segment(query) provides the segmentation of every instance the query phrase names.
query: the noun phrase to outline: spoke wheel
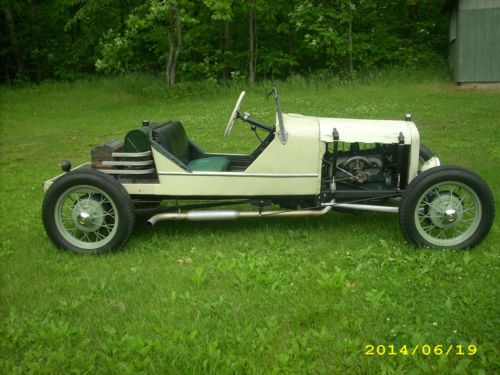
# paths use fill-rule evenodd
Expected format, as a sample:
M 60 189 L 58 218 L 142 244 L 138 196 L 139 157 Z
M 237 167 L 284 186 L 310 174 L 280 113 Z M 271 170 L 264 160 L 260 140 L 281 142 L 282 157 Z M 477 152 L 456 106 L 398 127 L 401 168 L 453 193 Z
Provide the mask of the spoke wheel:
M 47 233 L 54 243 L 60 247 L 80 253 L 102 253 L 122 247 L 127 241 L 133 228 L 135 218 L 133 205 L 129 196 L 121 184 L 111 177 L 96 171 L 88 171 L 86 172 L 71 172 L 58 179 L 48 191 L 44 199 L 43 210 L 44 225 Z
M 423 193 L 419 199 L 417 205 L 417 209 L 414 211 L 416 227 L 420 235 L 427 241 L 433 243 L 438 246 L 449 247 L 456 246 L 471 236 L 477 229 L 480 223 L 482 211 L 481 204 L 478 195 L 465 184 L 450 181 L 436 184 Z
M 491 191 L 484 181 L 478 176 L 469 170 L 459 167 L 436 167 L 424 172 L 415 178 L 405 191 L 400 204 L 400 224 L 406 238 L 411 242 L 420 246 L 426 246 L 463 249 L 475 246 L 486 236 L 490 229 L 494 218 L 494 203 Z
M 119 218 L 116 214 L 117 210 L 115 204 L 108 195 L 100 189 L 87 185 L 79 185 L 69 189 L 60 196 L 57 202 L 54 212 L 56 225 L 62 236 L 70 243 L 84 249 L 94 249 L 106 245 L 113 237 L 116 233 L 119 222 Z

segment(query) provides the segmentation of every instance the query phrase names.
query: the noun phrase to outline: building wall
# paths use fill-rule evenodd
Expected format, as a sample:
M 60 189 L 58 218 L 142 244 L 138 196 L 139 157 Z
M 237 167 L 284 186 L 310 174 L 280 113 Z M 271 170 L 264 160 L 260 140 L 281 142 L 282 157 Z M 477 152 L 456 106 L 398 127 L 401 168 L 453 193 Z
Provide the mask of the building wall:
M 464 10 L 471 9 L 475 10 L 480 9 L 499 8 L 500 6 L 500 1 L 498 0 L 459 0 L 459 8 Z
M 450 32 L 450 56 L 455 76 L 455 80 L 460 83 L 473 82 L 500 82 L 500 0 L 460 0 L 456 20 L 456 40 L 452 41 Z M 450 29 L 454 25 L 450 21 Z

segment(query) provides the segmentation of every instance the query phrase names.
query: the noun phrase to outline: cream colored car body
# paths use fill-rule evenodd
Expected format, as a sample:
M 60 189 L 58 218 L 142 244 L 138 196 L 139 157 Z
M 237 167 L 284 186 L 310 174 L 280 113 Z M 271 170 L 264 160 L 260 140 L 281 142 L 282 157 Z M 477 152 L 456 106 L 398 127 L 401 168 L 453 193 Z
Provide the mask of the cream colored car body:
M 418 130 L 408 114 L 403 121 L 371 120 L 314 117 L 297 114 L 282 114 L 277 89 L 273 88 L 276 105 L 276 122 L 274 127 L 253 120 L 248 113 L 239 112 L 245 92 L 241 93 L 226 127 L 225 136 L 229 136 L 236 119 L 248 123 L 255 132 L 258 128 L 268 132 L 268 136 L 251 155 L 207 154 L 188 138 L 180 122 L 172 121 L 153 127 L 146 121 L 139 132 L 143 137 L 139 149 L 128 133 L 124 142 L 112 141 L 92 149 L 92 163 L 72 169 L 69 160 L 62 161 L 61 168 L 66 172 L 45 182 L 46 194 L 42 208 L 45 230 L 56 245 L 80 253 L 102 253 L 124 246 L 133 228 L 136 214 L 151 214 L 146 223 L 150 227 L 163 220 L 226 220 L 242 218 L 293 217 L 321 216 L 333 210 L 348 212 L 372 211 L 399 214 L 400 224 L 407 240 L 416 245 L 464 249 L 477 245 L 490 230 L 494 216 L 494 199 L 490 189 L 480 177 L 465 168 L 455 167 L 440 167 L 440 162 L 427 147 L 421 145 Z M 133 144 L 135 151 L 128 151 L 127 141 Z M 236 209 L 247 203 L 251 209 Z M 235 209 L 219 209 L 235 205 Z
M 152 152 L 160 183 L 152 184 L 123 183 L 123 186 L 131 195 L 207 196 L 259 196 L 316 195 L 320 193 L 322 163 L 327 144 L 332 142 L 333 128 L 337 129 L 341 142 L 351 142 L 397 144 L 400 132 L 404 137 L 404 143 L 411 146 L 411 151 L 408 181 L 412 180 L 417 173 L 419 153 L 419 134 L 414 123 L 410 121 L 392 121 L 321 118 L 296 114 L 283 114 L 284 127 L 287 134 L 286 144 L 280 141 L 279 133 L 269 145 L 244 172 L 188 172 L 164 156 L 153 148 Z

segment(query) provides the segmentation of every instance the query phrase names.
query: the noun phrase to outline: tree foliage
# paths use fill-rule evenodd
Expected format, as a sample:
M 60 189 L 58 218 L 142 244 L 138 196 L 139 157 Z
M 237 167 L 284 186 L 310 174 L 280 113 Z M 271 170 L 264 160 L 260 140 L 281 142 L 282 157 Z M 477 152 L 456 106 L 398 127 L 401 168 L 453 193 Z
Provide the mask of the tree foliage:
M 263 0 L 55 0 L 28 0 L 20 2 L 12 0 L 0 0 L 0 8 L 3 16 L 0 53 L 2 82 L 39 81 L 46 79 L 74 79 L 85 75 L 122 73 L 135 71 L 152 72 L 164 72 L 167 86 L 173 85 L 178 80 L 227 80 L 235 77 L 248 79 L 283 78 L 295 74 L 307 74 L 325 71 L 337 73 L 396 65 L 410 66 L 434 62 L 443 58 L 446 52 L 447 19 L 440 12 L 440 2 L 428 0 L 276 0 L 271 2 Z

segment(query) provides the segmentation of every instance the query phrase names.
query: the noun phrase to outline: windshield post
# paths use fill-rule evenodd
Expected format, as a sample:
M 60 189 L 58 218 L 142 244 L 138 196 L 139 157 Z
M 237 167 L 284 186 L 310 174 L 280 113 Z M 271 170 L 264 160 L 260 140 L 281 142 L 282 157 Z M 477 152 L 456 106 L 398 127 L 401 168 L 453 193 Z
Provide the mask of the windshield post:
M 282 112 L 279 99 L 278 91 L 276 87 L 273 87 L 272 91 L 274 92 L 274 95 L 276 103 L 276 108 L 278 120 L 278 128 L 279 138 L 282 144 L 286 144 L 287 140 L 287 133 L 285 128 L 284 125 L 283 119 Z

